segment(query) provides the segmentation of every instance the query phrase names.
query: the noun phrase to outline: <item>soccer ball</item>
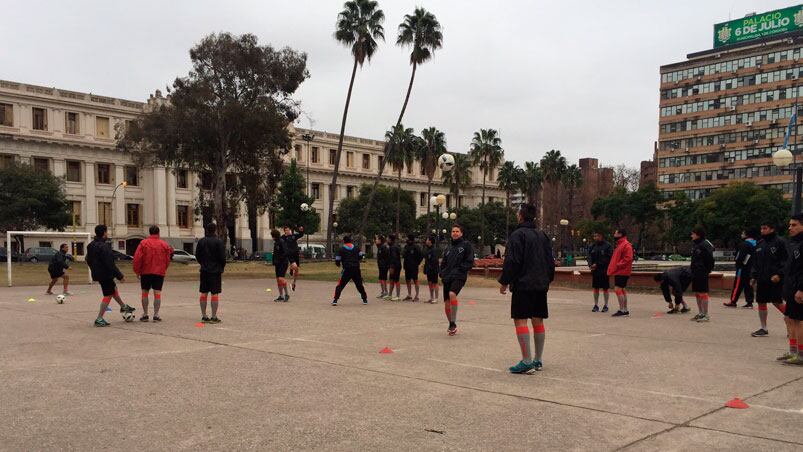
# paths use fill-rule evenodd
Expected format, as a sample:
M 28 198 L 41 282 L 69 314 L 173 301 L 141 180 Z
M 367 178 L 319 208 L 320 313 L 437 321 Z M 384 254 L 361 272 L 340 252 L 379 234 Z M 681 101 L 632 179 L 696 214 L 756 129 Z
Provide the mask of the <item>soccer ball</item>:
M 300 207 L 302 211 L 304 211 L 305 212 L 310 210 L 310 206 L 306 203 L 302 203 Z
M 60 294 L 55 297 L 57 303 L 59 304 L 63 304 L 65 301 L 67 297 L 63 294 Z
M 135 315 L 131 312 L 124 312 L 122 315 L 123 318 L 125 322 L 130 322 L 134 321 L 135 317 Z
M 451 171 L 455 164 L 455 159 L 451 154 L 445 153 L 438 158 L 438 164 L 441 170 L 445 172 Z

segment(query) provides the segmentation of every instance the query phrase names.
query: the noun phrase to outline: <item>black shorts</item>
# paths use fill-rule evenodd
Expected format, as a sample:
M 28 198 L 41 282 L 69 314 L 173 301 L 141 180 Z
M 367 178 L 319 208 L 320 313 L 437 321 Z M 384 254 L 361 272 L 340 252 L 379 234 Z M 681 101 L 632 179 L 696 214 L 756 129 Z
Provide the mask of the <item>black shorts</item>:
M 400 278 L 400 268 L 393 267 L 389 267 L 389 280 L 393 282 L 399 282 Z
M 106 280 L 98 281 L 102 291 L 103 296 L 106 297 L 111 296 L 115 294 L 117 290 L 116 285 L 114 279 L 109 279 L 111 280 Z
M 388 267 L 380 266 L 378 268 L 378 280 L 382 281 L 386 281 L 388 277 L 388 273 L 389 269 Z
M 438 273 L 437 271 L 434 271 L 426 273 L 426 278 L 428 283 L 431 284 L 438 284 L 439 276 L 438 278 Z
M 798 303 L 792 299 L 791 301 L 787 301 L 785 308 L 785 313 L 783 314 L 793 320 L 799 321 L 803 320 L 803 304 Z
M 407 269 L 406 267 L 405 272 L 405 279 L 406 281 L 410 281 L 412 280 L 417 281 L 419 278 L 419 269 L 417 268 L 413 268 Z
M 221 293 L 222 289 L 222 273 L 210 273 L 201 271 L 200 276 L 200 285 L 199 292 L 203 294 L 210 293 L 215 295 Z
M 629 278 L 629 276 L 621 275 L 615 275 L 614 278 L 614 283 L 615 287 L 624 288 L 626 289 Z
M 285 277 L 290 263 L 289 261 L 285 261 L 283 262 L 274 262 L 275 271 L 275 275 L 277 278 L 281 278 Z
M 592 288 L 599 289 L 610 289 L 610 280 L 605 270 L 600 271 L 592 271 Z
M 449 293 L 453 292 L 458 295 L 464 286 L 466 282 L 465 280 L 453 280 L 451 281 L 443 281 L 443 295 L 444 301 L 449 300 Z
M 150 274 L 140 275 L 140 280 L 141 290 L 146 291 L 151 290 L 157 291 L 161 291 L 163 287 L 164 280 L 164 276 Z
M 547 291 L 543 291 L 533 290 L 529 291 L 523 290 L 513 290 L 511 302 L 511 318 L 516 319 L 540 318 L 544 319 L 548 318 Z
M 692 288 L 692 292 L 697 293 L 709 293 L 709 280 L 708 275 L 704 276 L 697 276 L 693 277 L 691 286 Z
M 782 283 L 780 282 L 776 284 L 769 281 L 757 281 L 756 287 L 755 298 L 756 302 L 761 304 L 772 303 L 783 303 Z
M 51 279 L 55 279 L 63 277 L 65 273 L 63 269 L 53 270 L 48 270 Z

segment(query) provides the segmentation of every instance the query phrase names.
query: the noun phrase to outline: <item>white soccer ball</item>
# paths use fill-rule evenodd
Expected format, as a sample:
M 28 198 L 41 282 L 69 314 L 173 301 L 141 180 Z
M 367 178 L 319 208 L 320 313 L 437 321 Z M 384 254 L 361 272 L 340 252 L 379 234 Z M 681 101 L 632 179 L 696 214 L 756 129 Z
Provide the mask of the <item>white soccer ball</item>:
M 67 297 L 63 294 L 60 294 L 55 297 L 57 303 L 59 304 L 63 304 L 65 301 Z
M 443 153 L 438 159 L 438 164 L 441 170 L 445 172 L 451 171 L 455 164 L 454 156 L 447 153 Z
M 135 315 L 131 312 L 124 312 L 122 315 L 123 318 L 125 322 L 130 322 L 134 321 L 135 317 Z
M 310 206 L 306 203 L 302 203 L 300 207 L 302 211 L 304 211 L 305 212 L 310 210 Z

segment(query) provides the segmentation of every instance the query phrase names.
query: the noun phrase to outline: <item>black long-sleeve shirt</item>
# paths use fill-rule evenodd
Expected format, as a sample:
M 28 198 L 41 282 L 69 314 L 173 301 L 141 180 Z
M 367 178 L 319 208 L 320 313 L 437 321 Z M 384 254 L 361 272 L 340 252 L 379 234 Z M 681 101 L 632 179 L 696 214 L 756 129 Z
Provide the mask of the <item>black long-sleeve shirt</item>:
M 694 241 L 692 252 L 690 267 L 691 272 L 694 277 L 704 277 L 711 273 L 714 267 L 713 246 L 708 240 L 703 239 L 699 239 Z
M 613 254 L 613 248 L 611 244 L 604 240 L 600 242 L 596 242 L 590 247 L 588 259 L 588 266 L 596 265 L 594 271 L 606 274 L 609 265 Z
M 528 221 L 521 224 L 509 237 L 502 273 L 498 281 L 504 285 L 510 285 L 512 291 L 531 291 L 535 290 L 542 291 L 548 290 L 550 283 L 554 280 L 555 266 L 551 242 L 544 232 L 537 229 L 532 221 Z
M 109 243 L 101 237 L 96 237 L 87 247 L 86 261 L 91 271 L 93 281 L 106 281 L 115 279 L 122 280 L 123 275 L 114 262 L 113 252 Z
M 420 249 L 417 245 L 413 244 L 408 244 L 404 246 L 403 255 L 403 265 L 405 269 L 410 269 L 410 270 L 418 268 L 424 257 Z
M 397 269 L 401 269 L 401 250 L 399 246 L 395 243 L 388 246 L 389 250 L 389 267 Z
M 357 247 L 352 244 L 344 244 L 338 251 L 335 258 L 335 262 L 337 266 L 341 266 L 345 269 L 352 270 L 359 269 L 362 258 L 364 253 L 360 251 Z
M 474 258 L 472 245 L 467 241 L 462 238 L 452 241 L 451 245 L 446 250 L 440 264 L 440 276 L 442 280 L 447 282 L 454 281 L 465 281 L 473 265 Z
M 671 293 L 674 292 L 676 304 L 682 303 L 683 299 L 683 294 L 692 281 L 692 274 L 688 267 L 677 267 L 666 271 L 662 274 L 661 285 L 661 289 L 664 297 L 667 303 L 672 303 Z
M 785 264 L 788 258 L 787 245 L 776 233 L 772 233 L 763 237 L 757 244 L 754 256 L 754 262 L 751 273 L 751 278 L 763 283 L 769 283 L 772 277 L 776 275 L 782 277 Z
M 226 255 L 225 246 L 222 240 L 213 235 L 208 235 L 197 242 L 195 257 L 200 265 L 200 271 L 206 273 L 223 273 L 226 263 Z

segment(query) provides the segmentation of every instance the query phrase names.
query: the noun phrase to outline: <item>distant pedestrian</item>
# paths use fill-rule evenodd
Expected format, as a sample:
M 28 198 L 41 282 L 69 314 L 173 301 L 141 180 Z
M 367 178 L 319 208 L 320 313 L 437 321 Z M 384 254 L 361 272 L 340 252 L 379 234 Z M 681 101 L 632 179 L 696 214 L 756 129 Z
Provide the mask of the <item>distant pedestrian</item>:
M 512 293 L 511 304 L 511 313 L 522 357 L 521 361 L 508 369 L 512 373 L 529 373 L 533 370 L 541 371 L 543 367 L 542 363 L 545 340 L 544 319 L 549 318 L 548 311 L 547 296 L 550 284 L 554 280 L 555 266 L 551 242 L 544 232 L 537 229 L 534 223 L 536 208 L 531 204 L 522 204 L 517 215 L 519 226 L 509 237 L 502 273 L 499 279 L 500 293 L 504 295 L 509 287 Z M 534 360 L 530 348 L 530 340 L 529 323 L 532 323 L 535 349 Z
M 803 365 L 803 358 L 800 347 L 803 342 L 803 221 L 803 215 L 797 214 L 790 219 L 788 228 L 790 239 L 790 256 L 785 271 L 785 278 L 783 286 L 784 299 L 786 300 L 786 315 L 789 320 L 790 332 L 790 339 L 794 339 L 798 345 L 796 352 L 791 356 L 782 362 L 792 365 Z
M 336 287 L 333 299 L 331 303 L 332 306 L 337 306 L 343 289 L 350 281 L 353 281 L 361 297 L 363 306 L 368 304 L 367 294 L 364 289 L 360 266 L 360 263 L 364 256 L 364 253 L 354 246 L 350 235 L 346 235 L 343 239 L 343 245 L 338 251 L 335 260 L 336 265 L 342 268 L 341 274 Z
M 446 316 L 449 322 L 447 332 L 451 337 L 457 334 L 457 314 L 459 306 L 458 297 L 467 280 L 469 272 L 473 266 L 474 254 L 472 245 L 463 238 L 464 231 L 462 226 L 455 224 L 451 230 L 451 244 L 446 250 L 440 264 L 440 276 L 443 283 L 443 293 Z
M 222 291 L 222 275 L 225 269 L 226 261 L 225 244 L 216 235 L 217 227 L 216 223 L 210 223 L 205 226 L 205 236 L 196 244 L 196 258 L 200 266 L 200 283 L 199 288 L 200 296 L 199 300 L 203 323 L 222 323 L 218 317 L 219 297 Z M 207 316 L 207 300 L 211 293 L 211 318 Z
M 274 246 L 272 258 L 272 263 L 274 267 L 277 286 L 279 294 L 277 298 L 272 301 L 276 302 L 285 302 L 289 301 L 289 294 L 287 290 L 286 274 L 290 265 L 290 253 L 287 243 L 278 230 L 271 230 L 271 236 L 273 240 Z
M 68 246 L 66 243 L 60 245 L 59 249 L 53 256 L 48 266 L 48 272 L 51 279 L 46 294 L 49 295 L 53 295 L 52 289 L 61 277 L 63 284 L 63 295 L 72 295 L 69 291 L 69 283 L 70 279 L 67 273 L 70 269 L 69 261 L 72 259 L 68 253 Z
M 300 268 L 300 249 L 297 241 L 304 236 L 304 227 L 301 225 L 295 233 L 289 226 L 285 226 L 283 230 L 284 234 L 282 237 L 286 246 L 289 263 L 289 271 L 292 278 L 291 289 L 295 291 Z
M 407 295 L 404 301 L 411 301 L 415 302 L 419 301 L 419 273 L 420 265 L 423 260 L 423 254 L 420 249 L 415 243 L 415 236 L 411 234 L 408 237 L 407 242 L 403 250 L 403 265 L 405 273 L 405 279 L 407 291 Z M 415 294 L 413 298 L 411 290 L 412 284 L 415 288 Z
M 763 337 L 768 336 L 769 332 L 767 327 L 768 313 L 767 305 L 771 303 L 784 315 L 787 329 L 787 333 L 790 343 L 790 353 L 795 354 L 797 349 L 796 339 L 790 335 L 791 325 L 785 312 L 786 308 L 783 298 L 783 279 L 784 267 L 788 259 L 787 244 L 776 232 L 775 226 L 772 222 L 766 221 L 760 225 L 761 238 L 757 244 L 754 255 L 754 264 L 751 271 L 751 285 L 755 286 L 755 295 L 760 323 L 760 329 L 750 334 L 754 337 Z
M 401 253 L 401 249 L 398 243 L 397 235 L 391 233 L 388 237 L 389 259 L 389 269 L 390 289 L 388 295 L 384 298 L 394 301 L 400 301 L 400 275 L 402 267 Z M 395 297 L 393 294 L 395 288 Z
M 714 267 L 713 245 L 705 238 L 705 230 L 701 227 L 695 227 L 690 234 L 693 242 L 693 246 L 690 266 L 690 270 L 692 274 L 692 289 L 696 297 L 698 308 L 698 314 L 690 320 L 702 323 L 710 320 L 708 313 L 709 301 L 709 275 L 712 271 Z
M 141 241 L 135 252 L 133 262 L 133 270 L 140 281 L 141 291 L 141 300 L 143 311 L 140 321 L 149 322 L 148 310 L 150 290 L 153 290 L 154 297 L 153 312 L 153 321 L 158 323 L 162 320 L 159 314 L 161 303 L 161 295 L 167 269 L 171 261 L 171 257 L 174 251 L 166 242 L 160 239 L 160 228 L 153 224 L 149 229 L 149 237 Z
M 683 298 L 683 294 L 692 282 L 692 274 L 688 267 L 676 267 L 655 275 L 654 280 L 660 283 L 660 287 L 665 300 L 668 304 L 668 310 L 667 314 L 686 313 L 690 311 L 686 303 Z M 673 306 L 672 295 L 674 295 L 674 304 Z
M 613 247 L 605 240 L 604 235 L 601 231 L 594 232 L 594 242 L 589 250 L 588 265 L 591 270 L 594 305 L 591 312 L 599 312 L 599 306 L 598 306 L 600 291 L 603 291 L 604 300 L 603 313 L 608 311 L 610 280 L 607 272 L 613 253 Z
M 750 276 L 753 266 L 755 250 L 757 243 L 758 231 L 752 228 L 742 232 L 741 240 L 737 247 L 735 259 L 735 275 L 733 287 L 729 302 L 723 303 L 727 307 L 737 307 L 738 300 L 742 292 L 744 292 L 746 304 L 744 308 L 752 308 L 754 299 L 754 294 L 753 289 L 750 283 Z
M 628 240 L 626 230 L 622 229 L 617 229 L 614 233 L 614 237 L 616 244 L 606 275 L 614 277 L 615 294 L 616 294 L 619 306 L 619 310 L 611 316 L 615 317 L 629 316 L 628 303 L 626 288 L 629 278 L 632 273 L 632 267 L 634 256 L 632 245 Z
M 430 296 L 429 303 L 434 304 L 439 297 L 439 290 L 438 275 L 439 265 L 438 250 L 435 244 L 436 240 L 434 235 L 430 235 L 425 242 L 426 247 L 424 255 L 424 272 L 427 279 Z
M 385 236 L 380 234 L 375 237 L 375 243 L 377 250 L 378 281 L 379 281 L 381 292 L 377 298 L 390 298 L 390 292 L 388 289 L 388 275 L 390 264 L 390 251 L 388 245 L 387 245 Z

